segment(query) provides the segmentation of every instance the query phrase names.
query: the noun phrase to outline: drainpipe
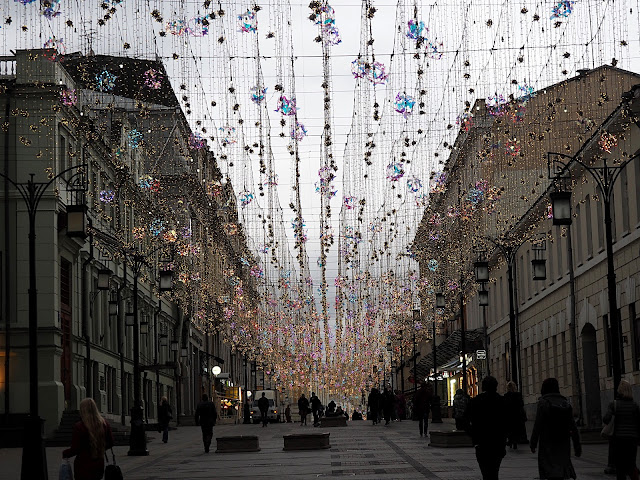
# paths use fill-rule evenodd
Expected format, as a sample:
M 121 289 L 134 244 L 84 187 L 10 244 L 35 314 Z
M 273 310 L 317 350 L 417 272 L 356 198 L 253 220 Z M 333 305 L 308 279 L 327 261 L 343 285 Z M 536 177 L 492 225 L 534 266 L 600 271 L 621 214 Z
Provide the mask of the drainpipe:
M 89 265 L 94 258 L 93 234 L 91 232 L 92 222 L 91 218 L 88 218 L 89 232 L 90 230 L 89 239 L 90 248 L 89 251 L 89 257 L 83 262 L 82 267 L 82 323 L 81 327 L 82 331 L 82 336 L 84 340 L 86 353 L 84 362 L 85 370 L 85 385 L 87 397 L 93 397 L 92 393 L 91 376 L 90 368 L 91 364 L 91 347 L 89 331 L 88 318 L 90 314 L 88 310 L 90 307 L 88 299 L 88 284 L 89 276 L 87 270 Z
M 6 128 L 4 138 L 4 244 L 5 278 L 5 310 L 4 314 L 5 318 L 5 360 L 4 364 L 5 374 L 5 386 L 4 405 L 5 419 L 8 420 L 10 409 L 10 338 L 11 296 L 11 282 L 9 281 L 11 272 L 10 263 L 10 233 L 9 210 L 9 141 L 10 139 L 9 128 Z M 4 120 L 5 124 L 9 126 L 10 110 L 10 98 L 11 90 L 6 90 L 7 97 Z

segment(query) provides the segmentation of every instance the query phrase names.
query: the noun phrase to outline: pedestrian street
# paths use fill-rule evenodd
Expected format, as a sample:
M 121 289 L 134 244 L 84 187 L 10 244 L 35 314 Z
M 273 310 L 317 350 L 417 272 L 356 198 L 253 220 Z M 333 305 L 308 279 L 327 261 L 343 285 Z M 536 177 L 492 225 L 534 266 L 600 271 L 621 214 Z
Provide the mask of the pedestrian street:
M 418 436 L 417 423 L 410 421 L 394 422 L 387 426 L 381 425 L 373 426 L 367 421 L 349 422 L 346 428 L 315 428 L 311 426 L 300 427 L 298 423 L 288 424 L 271 424 L 266 428 L 256 425 L 222 425 L 214 428 L 214 440 L 210 453 L 205 454 L 202 445 L 200 428 L 191 426 L 171 430 L 168 444 L 161 443 L 161 435 L 156 432 L 148 432 L 150 455 L 145 457 L 127 457 L 128 446 L 115 447 L 116 458 L 123 471 L 125 480 L 196 479 L 299 479 L 355 477 L 361 479 L 418 479 L 481 480 L 480 474 L 472 448 L 436 448 L 428 446 L 429 440 Z M 508 450 L 500 471 L 500 478 L 504 480 L 537 478 L 537 455 L 531 454 L 526 445 L 521 445 L 517 451 Z M 579 480 L 615 478 L 603 474 L 607 448 L 605 444 L 584 445 L 582 458 L 572 458 Z M 283 435 L 302 432 L 330 432 L 331 448 L 326 450 L 283 451 Z M 215 453 L 216 436 L 258 435 L 261 451 L 253 453 Z M 19 479 L 21 449 L 0 449 L 0 468 L 2 480 Z M 62 448 L 47 448 L 49 479 L 57 478 Z M 453 425 L 445 418 L 445 423 L 434 426 L 435 430 L 452 429 Z M 531 431 L 530 421 L 526 428 Z

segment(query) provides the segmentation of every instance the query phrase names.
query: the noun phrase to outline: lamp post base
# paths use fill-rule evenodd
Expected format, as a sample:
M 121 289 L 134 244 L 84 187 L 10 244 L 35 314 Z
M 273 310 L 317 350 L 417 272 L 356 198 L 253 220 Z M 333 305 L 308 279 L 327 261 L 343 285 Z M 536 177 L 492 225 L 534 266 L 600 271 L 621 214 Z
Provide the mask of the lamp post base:
M 128 456 L 145 456 L 149 455 L 149 451 L 147 449 L 147 444 L 146 435 L 144 427 L 143 414 L 143 410 L 141 406 L 136 406 L 131 409 L 131 420 L 130 443 L 130 449 L 128 452 Z
M 42 432 L 44 420 L 37 416 L 35 417 L 29 416 L 25 423 L 22 457 L 21 472 L 21 480 L 47 480 L 48 476 L 45 446 Z

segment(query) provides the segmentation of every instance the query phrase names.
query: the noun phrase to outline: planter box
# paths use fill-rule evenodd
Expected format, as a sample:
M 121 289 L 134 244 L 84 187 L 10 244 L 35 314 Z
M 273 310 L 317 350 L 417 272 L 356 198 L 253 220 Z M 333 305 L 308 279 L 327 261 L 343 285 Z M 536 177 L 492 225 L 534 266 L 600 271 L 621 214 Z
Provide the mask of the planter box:
M 283 450 L 287 451 L 292 450 L 305 450 L 326 449 L 331 448 L 329 436 L 329 433 L 310 433 L 308 434 L 291 434 L 283 436 L 284 442 L 284 446 Z
M 465 447 L 473 447 L 472 441 L 470 436 L 467 432 L 454 430 L 455 431 L 430 431 L 430 441 L 429 446 L 436 447 L 452 448 Z
M 334 417 L 323 417 L 320 422 L 320 427 L 347 427 L 346 416 L 336 416 Z
M 258 436 L 230 436 L 228 437 L 216 437 L 217 445 L 216 453 L 252 452 L 260 451 Z

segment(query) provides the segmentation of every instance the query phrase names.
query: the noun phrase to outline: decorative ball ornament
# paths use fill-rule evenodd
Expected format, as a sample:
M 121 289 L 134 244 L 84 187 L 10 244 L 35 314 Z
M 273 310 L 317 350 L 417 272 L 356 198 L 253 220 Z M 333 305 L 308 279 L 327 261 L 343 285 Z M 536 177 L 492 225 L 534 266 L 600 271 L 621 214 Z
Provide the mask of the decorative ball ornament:
M 404 167 L 403 163 L 399 162 L 395 162 L 390 164 L 386 167 L 386 173 L 387 179 L 393 182 L 400 180 L 404 176 L 405 172 L 404 171 Z

